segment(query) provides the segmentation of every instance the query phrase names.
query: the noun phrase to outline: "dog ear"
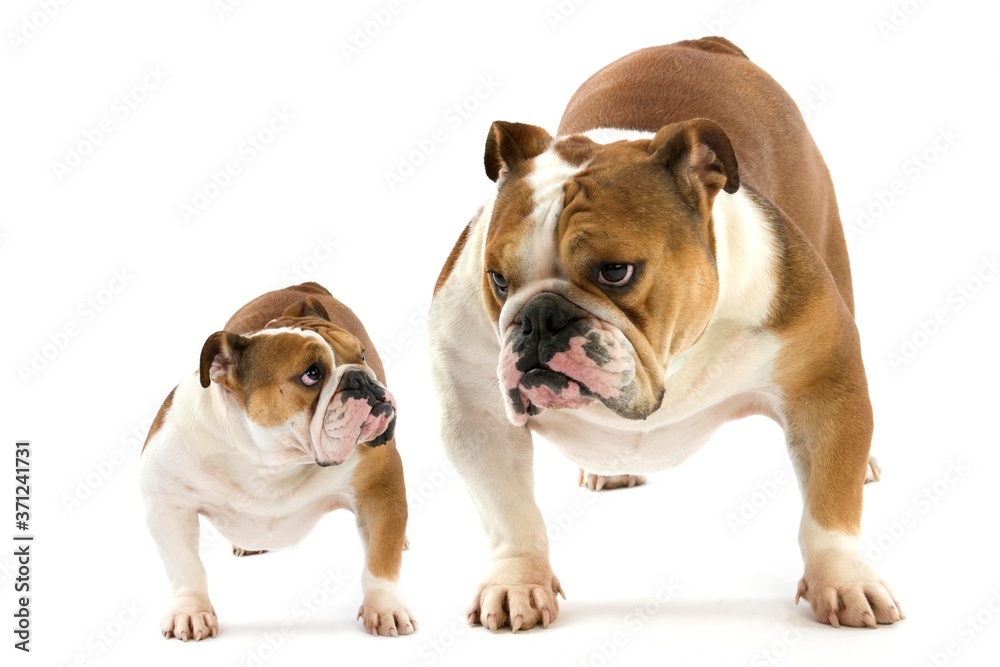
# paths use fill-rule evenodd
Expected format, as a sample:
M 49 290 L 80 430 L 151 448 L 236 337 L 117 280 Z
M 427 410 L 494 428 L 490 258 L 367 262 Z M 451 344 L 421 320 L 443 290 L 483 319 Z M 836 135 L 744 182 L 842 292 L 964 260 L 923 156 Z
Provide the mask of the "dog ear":
M 310 296 L 293 304 L 284 311 L 282 317 L 316 317 L 331 322 L 331 318 L 327 310 L 321 301 L 315 297 Z
M 237 386 L 238 380 L 236 370 L 242 354 L 249 342 L 248 338 L 226 331 L 219 331 L 208 337 L 201 352 L 200 363 L 200 383 L 206 389 L 212 381 L 219 383 L 231 390 Z
M 659 130 L 650 143 L 651 159 L 654 163 L 664 166 L 677 175 L 679 184 L 689 190 L 688 194 L 704 213 L 710 212 L 713 201 L 720 189 L 732 194 L 738 190 L 740 181 L 738 164 L 735 151 L 727 134 L 719 125 L 709 119 L 696 119 L 665 126 Z
M 522 163 L 543 153 L 552 142 L 552 137 L 544 128 L 526 124 L 501 121 L 496 121 L 492 124 L 487 138 L 484 157 L 486 173 L 491 180 L 500 184 L 509 172 L 517 169 Z

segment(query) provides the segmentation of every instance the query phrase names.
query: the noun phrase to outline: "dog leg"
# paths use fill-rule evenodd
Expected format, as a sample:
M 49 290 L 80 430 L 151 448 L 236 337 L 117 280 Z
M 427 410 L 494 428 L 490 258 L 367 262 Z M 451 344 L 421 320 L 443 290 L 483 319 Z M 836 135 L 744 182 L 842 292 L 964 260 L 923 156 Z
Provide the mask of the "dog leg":
M 580 468 L 578 483 L 579 486 L 584 486 L 592 491 L 609 490 L 619 488 L 630 488 L 644 484 L 646 480 L 645 475 L 629 474 L 606 476 L 588 472 Z
M 354 478 L 356 515 L 358 527 L 366 553 L 366 565 L 362 576 L 363 602 L 358 611 L 358 619 L 362 620 L 366 632 L 375 635 L 388 636 L 407 635 L 417 630 L 417 622 L 401 596 L 398 586 L 403 551 L 406 545 L 407 504 L 401 462 L 393 440 L 384 446 L 363 453 L 368 457 L 382 458 L 381 465 L 360 466 Z
M 256 550 L 258 551 L 242 549 L 233 544 L 232 549 L 233 555 L 237 557 L 242 557 L 255 555 L 267 553 L 267 550 Z
M 540 624 L 545 627 L 556 619 L 559 608 L 556 593 L 565 595 L 549 563 L 548 542 L 543 519 L 533 497 L 533 453 L 531 436 L 527 428 L 511 426 L 507 421 L 479 413 L 475 415 L 446 409 L 443 436 L 447 453 L 465 482 L 477 508 L 488 539 L 493 565 L 492 570 L 480 586 L 467 613 L 470 624 L 480 623 L 493 631 L 508 624 L 514 632 Z
M 878 624 L 892 624 L 903 617 L 897 601 L 886 584 L 859 554 L 859 541 L 863 488 L 866 476 L 873 471 L 868 460 L 872 431 L 871 407 L 865 389 L 823 392 L 838 398 L 821 399 L 814 395 L 794 397 L 786 402 L 785 415 L 788 421 L 789 447 L 804 496 L 804 506 L 799 537 L 805 568 L 796 596 L 808 601 L 817 620 L 835 626 L 874 627 Z
M 173 603 L 161 622 L 161 632 L 167 639 L 172 637 L 185 641 L 192 639 L 196 641 L 217 636 L 219 628 L 215 611 L 209 599 L 206 572 L 198 554 L 199 542 L 199 518 L 194 510 L 154 501 L 147 502 L 147 523 L 164 563 L 173 594 Z
M 865 484 L 873 483 L 880 481 L 882 470 L 874 456 L 870 456 L 868 462 L 868 466 L 865 479 Z

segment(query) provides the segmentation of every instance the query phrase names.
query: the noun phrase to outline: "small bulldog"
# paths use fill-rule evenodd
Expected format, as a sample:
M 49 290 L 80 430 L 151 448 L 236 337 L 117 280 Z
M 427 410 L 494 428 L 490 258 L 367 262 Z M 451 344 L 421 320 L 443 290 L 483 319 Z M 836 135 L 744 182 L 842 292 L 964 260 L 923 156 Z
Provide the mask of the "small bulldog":
M 208 337 L 201 352 L 199 369 L 169 393 L 153 422 L 141 456 L 140 479 L 148 526 L 166 567 L 174 600 L 160 627 L 164 637 L 199 640 L 216 636 L 219 624 L 208 594 L 205 570 L 199 558 L 199 515 L 204 516 L 231 542 L 237 557 L 293 545 L 305 537 L 323 515 L 340 507 L 354 511 L 367 555 L 362 581 L 364 599 L 358 614 L 367 632 L 387 636 L 412 633 L 417 624 L 397 590 L 407 517 L 402 465 L 394 440 L 396 408 L 377 353 L 357 316 L 314 282 L 263 294 L 239 310 L 224 328 Z
M 583 84 L 569 102 L 555 137 L 538 126 L 497 121 L 488 132 L 484 170 L 498 187 L 460 235 L 438 278 L 430 314 L 433 378 L 442 408 L 442 437 L 446 451 L 468 486 L 487 533 L 493 564 L 469 610 L 469 622 L 518 630 L 555 621 L 561 585 L 550 566 L 545 524 L 533 498 L 532 433 L 538 432 L 581 467 L 581 482 L 594 489 L 641 484 L 644 474 L 677 465 L 702 446 L 722 423 L 751 415 L 766 415 L 782 426 L 805 502 L 798 536 L 805 566 L 796 597 L 807 599 L 817 620 L 839 627 L 896 623 L 903 616 L 888 586 L 858 554 L 863 484 L 879 472 L 869 455 L 873 423 L 854 312 L 848 257 L 832 181 L 793 99 L 728 39 L 710 37 L 637 51 L 607 66 Z

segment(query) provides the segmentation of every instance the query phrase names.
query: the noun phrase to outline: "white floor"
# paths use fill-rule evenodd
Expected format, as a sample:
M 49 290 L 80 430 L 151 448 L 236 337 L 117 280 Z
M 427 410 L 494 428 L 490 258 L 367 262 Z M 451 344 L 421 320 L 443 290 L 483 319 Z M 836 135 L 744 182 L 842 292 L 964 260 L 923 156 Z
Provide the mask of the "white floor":
M 1000 650 L 1000 543 L 997 533 L 997 280 L 993 280 L 1000 229 L 991 203 L 996 150 L 996 7 L 961 3 L 868 3 L 722 2 L 706 9 L 693 3 L 516 1 L 488 9 L 455 0 L 339 8 L 331 4 L 246 2 L 219 17 L 220 3 L 71 2 L 41 20 L 42 4 L 21 0 L 5 5 L 0 25 L 16 36 L 0 52 L 0 144 L 0 312 L 4 312 L 1 442 L 32 439 L 32 653 L 13 650 L 14 564 L 11 542 L 0 548 L 0 605 L 7 620 L 2 664 L 247 666 L 373 663 L 406 666 L 493 664 L 640 665 L 994 665 Z M 863 544 L 903 604 L 905 622 L 875 630 L 831 629 L 792 603 L 801 568 L 796 539 L 800 502 L 778 427 L 761 418 L 730 424 L 683 467 L 655 475 L 641 488 L 590 495 L 575 486 L 577 470 L 543 441 L 536 446 L 536 493 L 552 539 L 552 563 L 568 595 L 554 626 L 515 635 L 466 627 L 464 612 L 486 564 L 483 535 L 463 485 L 444 461 L 427 373 L 426 314 L 436 273 L 487 187 L 481 151 L 490 121 L 503 118 L 555 127 L 569 94 L 597 68 L 636 48 L 692 37 L 721 30 L 771 73 L 801 105 L 833 175 L 849 235 L 860 326 L 877 422 L 874 450 L 884 469 L 883 481 L 866 489 Z M 159 637 L 158 623 L 168 601 L 165 574 L 142 520 L 137 485 L 138 447 L 161 399 L 196 363 L 202 342 L 250 297 L 304 279 L 320 280 L 362 317 L 380 348 L 400 410 L 398 438 L 406 469 L 411 515 L 403 584 L 421 629 L 405 639 L 369 638 L 354 619 L 360 600 L 361 550 L 350 513 L 331 515 L 295 550 L 237 560 L 206 525 L 203 554 L 223 632 L 211 641 L 184 644 Z M 5 468 L 0 498 L 13 496 L 11 468 Z

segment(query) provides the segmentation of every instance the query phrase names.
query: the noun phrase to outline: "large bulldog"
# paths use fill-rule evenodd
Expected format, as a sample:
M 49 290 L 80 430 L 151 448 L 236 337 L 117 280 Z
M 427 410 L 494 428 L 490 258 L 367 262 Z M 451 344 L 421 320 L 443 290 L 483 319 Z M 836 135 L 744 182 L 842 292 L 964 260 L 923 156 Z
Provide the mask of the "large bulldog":
M 436 284 L 430 325 L 434 382 L 442 404 L 442 441 L 475 500 L 489 540 L 494 565 L 475 596 L 468 618 L 494 629 L 508 624 L 515 631 L 555 620 L 561 586 L 550 566 L 545 526 L 533 498 L 532 432 L 540 433 L 580 466 L 583 482 L 594 489 L 642 483 L 643 474 L 679 464 L 705 443 L 718 425 L 757 413 L 781 424 L 803 491 L 804 507 L 799 536 L 805 567 L 796 598 L 807 599 L 817 620 L 833 625 L 872 626 L 897 622 L 902 614 L 889 588 L 858 554 L 863 484 L 878 471 L 869 461 L 872 415 L 854 315 L 849 263 L 831 178 L 795 104 L 780 86 L 726 39 L 712 37 L 637 51 L 595 73 L 572 97 L 555 137 L 539 126 L 497 121 L 490 130 L 485 147 L 485 171 L 498 188 L 463 231 Z

